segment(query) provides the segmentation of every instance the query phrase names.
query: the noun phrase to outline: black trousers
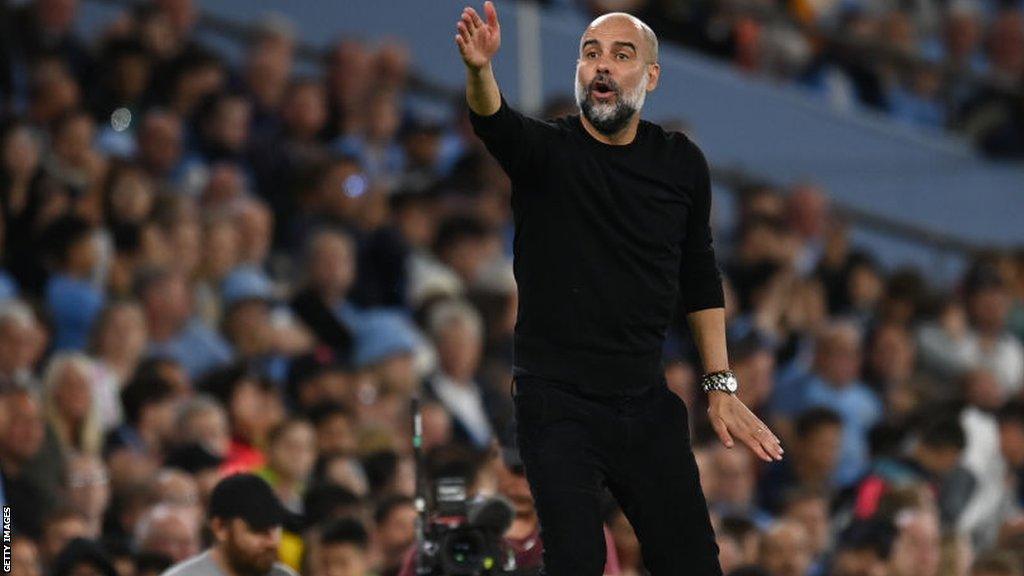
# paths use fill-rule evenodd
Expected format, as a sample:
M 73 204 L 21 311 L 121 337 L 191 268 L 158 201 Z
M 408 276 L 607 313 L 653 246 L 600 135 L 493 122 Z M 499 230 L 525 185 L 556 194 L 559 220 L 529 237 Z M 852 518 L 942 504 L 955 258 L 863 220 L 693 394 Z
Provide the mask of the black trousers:
M 606 555 L 601 504 L 606 487 L 618 502 L 638 536 L 645 567 L 654 576 L 721 576 L 718 551 L 689 438 L 687 405 L 662 383 L 639 397 L 587 397 L 566 384 L 522 373 L 513 378 L 513 392 L 516 420 L 516 441 L 539 516 L 545 576 L 602 576 Z

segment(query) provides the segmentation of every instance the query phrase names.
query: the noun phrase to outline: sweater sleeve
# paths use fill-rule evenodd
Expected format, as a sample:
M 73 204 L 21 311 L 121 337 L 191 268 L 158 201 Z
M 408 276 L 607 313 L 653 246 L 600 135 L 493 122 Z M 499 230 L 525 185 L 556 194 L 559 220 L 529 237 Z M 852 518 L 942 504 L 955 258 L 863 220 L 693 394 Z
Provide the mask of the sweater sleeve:
M 724 307 L 724 297 L 721 274 L 717 265 L 712 242 L 712 235 L 710 226 L 711 196 L 710 173 L 706 159 L 703 154 L 695 145 L 691 144 L 693 154 L 691 161 L 693 168 L 692 201 L 686 225 L 686 233 L 683 242 L 679 277 L 680 295 L 685 311 L 689 313 L 705 309 Z
M 500 108 L 492 115 L 482 116 L 469 109 L 469 118 L 475 134 L 482 140 L 488 150 L 496 159 L 510 178 L 519 178 L 533 173 L 537 165 L 537 159 L 542 157 L 542 128 L 545 123 L 525 115 L 510 106 L 502 93 Z

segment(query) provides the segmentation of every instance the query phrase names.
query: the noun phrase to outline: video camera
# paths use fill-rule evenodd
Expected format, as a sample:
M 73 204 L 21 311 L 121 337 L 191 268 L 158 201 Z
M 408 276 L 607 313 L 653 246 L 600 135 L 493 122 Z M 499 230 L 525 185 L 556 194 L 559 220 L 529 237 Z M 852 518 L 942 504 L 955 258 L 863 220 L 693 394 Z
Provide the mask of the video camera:
M 435 497 L 436 509 L 425 529 L 417 557 L 417 576 L 488 576 L 514 573 L 516 569 L 515 553 L 503 542 L 503 535 L 512 522 L 513 512 L 510 504 L 501 497 L 490 497 L 467 500 L 465 483 L 462 478 L 440 478 L 436 483 Z
M 417 512 L 415 570 L 416 576 L 493 576 L 516 573 L 516 563 L 514 551 L 504 543 L 503 536 L 512 523 L 514 514 L 511 504 L 503 498 L 497 496 L 468 500 L 465 479 L 460 477 L 440 477 L 435 482 L 433 514 L 427 510 L 426 486 L 422 447 L 422 420 L 419 397 L 413 396 L 411 404 L 413 427 L 413 447 L 416 465 L 416 495 L 414 501 Z

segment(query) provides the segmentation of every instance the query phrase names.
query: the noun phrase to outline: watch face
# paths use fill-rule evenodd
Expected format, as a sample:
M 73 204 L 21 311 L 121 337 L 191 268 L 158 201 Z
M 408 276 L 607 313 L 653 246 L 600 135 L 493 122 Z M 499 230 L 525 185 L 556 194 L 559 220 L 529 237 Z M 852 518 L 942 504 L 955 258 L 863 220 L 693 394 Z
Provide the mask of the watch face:
M 726 380 L 726 387 L 729 392 L 736 392 L 738 388 L 738 381 L 733 377 L 731 377 Z

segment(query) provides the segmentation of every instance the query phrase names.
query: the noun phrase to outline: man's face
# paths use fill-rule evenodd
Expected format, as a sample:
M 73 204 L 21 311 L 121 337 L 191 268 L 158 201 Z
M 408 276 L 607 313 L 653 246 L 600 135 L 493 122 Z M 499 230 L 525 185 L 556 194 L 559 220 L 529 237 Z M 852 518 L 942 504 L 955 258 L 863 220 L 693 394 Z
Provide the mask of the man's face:
M 158 520 L 148 541 L 142 544 L 145 551 L 158 553 L 166 556 L 176 562 L 180 562 L 199 553 L 200 548 L 199 535 L 194 525 L 190 526 L 184 519 L 177 515 L 170 515 Z
M 802 525 L 792 522 L 788 522 L 783 526 L 779 526 L 765 537 L 761 550 L 762 555 L 761 563 L 770 573 L 780 576 L 800 576 L 806 573 L 812 561 L 810 546 L 806 532 Z
M 827 338 L 821 345 L 818 360 L 818 371 L 820 376 L 838 389 L 854 382 L 860 373 L 862 357 L 857 335 L 847 330 Z
M 915 512 L 911 517 L 905 520 L 898 521 L 899 531 L 894 543 L 890 561 L 891 570 L 898 574 L 913 574 L 921 576 L 933 576 L 939 573 L 941 558 L 941 538 L 938 518 L 933 513 Z
M 812 555 L 816 556 L 825 552 L 830 546 L 830 540 L 828 506 L 827 502 L 822 498 L 814 498 L 801 501 L 791 506 L 787 513 L 787 517 L 804 526 Z
M 414 542 L 415 530 L 416 511 L 412 505 L 403 505 L 394 509 L 378 529 L 380 544 L 388 555 L 400 556 L 403 551 Z
M 752 463 L 748 452 L 728 449 L 722 446 L 713 451 L 712 466 L 715 470 L 714 475 L 718 479 L 716 489 L 714 493 L 717 501 L 742 507 L 748 505 L 753 497 L 754 481 Z
M 41 576 L 42 572 L 38 550 L 34 542 L 28 538 L 22 537 L 16 537 L 11 545 L 12 569 L 12 574 L 23 576 Z
M 962 457 L 962 450 L 955 447 L 923 447 L 920 459 L 925 467 L 934 474 L 943 475 L 950 473 L 956 468 Z
M 237 576 L 263 576 L 271 570 L 278 557 L 278 547 L 281 541 L 282 529 L 279 525 L 265 530 L 253 530 L 243 519 L 235 518 L 227 521 L 215 520 L 215 535 L 227 561 Z
M 324 576 L 364 576 L 367 570 L 366 553 L 353 543 L 336 543 L 324 545 L 320 553 L 320 573 Z
M 482 350 L 482 343 L 479 333 L 467 322 L 455 322 L 442 330 L 437 339 L 437 346 L 441 365 L 447 373 L 461 379 L 471 377 L 478 367 Z
M 92 405 L 91 384 L 89 377 L 81 365 L 70 365 L 62 373 L 54 394 L 54 399 L 59 412 L 63 417 L 76 422 L 86 418 Z
M 355 278 L 355 255 L 351 241 L 346 238 L 333 234 L 326 234 L 316 239 L 310 264 L 310 274 L 313 284 L 322 291 L 334 294 L 343 294 L 347 292 Z
M 205 448 L 218 455 L 226 455 L 230 445 L 230 427 L 226 415 L 218 410 L 207 410 L 193 416 L 185 425 L 185 430 L 181 433 L 187 441 L 201 442 Z
M 293 480 L 305 480 L 312 470 L 317 456 L 315 431 L 311 425 L 303 423 L 290 426 L 269 449 L 270 467 L 281 476 Z
M 153 170 L 162 173 L 169 171 L 177 164 L 181 153 L 181 125 L 175 118 L 165 115 L 159 115 L 150 118 L 145 121 L 140 140 L 140 151 L 145 163 Z
M 659 68 L 653 61 L 652 49 L 642 31 L 633 21 L 621 16 L 595 19 L 582 38 L 576 76 L 575 91 L 578 106 L 585 117 L 601 133 L 608 135 L 621 131 L 642 107 L 648 90 L 653 90 L 657 83 Z
M 775 362 L 774 357 L 768 350 L 760 350 L 735 366 L 737 378 L 744 384 L 740 388 L 738 394 L 746 406 L 753 408 L 758 407 L 768 400 L 774 387 L 774 370 Z
M 47 562 L 52 562 L 68 543 L 75 538 L 89 538 L 89 531 L 84 520 L 77 517 L 70 517 L 53 522 L 45 528 L 41 544 L 41 550 Z
M 1009 312 L 1012 306 L 1012 299 L 1008 290 L 1001 286 L 983 288 L 970 297 L 968 303 L 972 320 L 979 330 L 990 333 L 1000 332 L 1004 329 Z
M 93 456 L 78 456 L 69 461 L 68 501 L 74 506 L 93 518 L 101 517 L 110 500 L 110 490 L 108 474 L 101 460 Z
M 180 397 L 172 396 L 151 404 L 144 408 L 144 416 L 140 426 L 154 431 L 161 440 L 167 442 L 173 440 L 176 433 L 175 423 L 178 408 L 181 402 Z
M 38 356 L 39 327 L 33 324 L 22 323 L 15 320 L 9 320 L 0 327 L 0 369 L 8 375 L 18 370 L 29 368 L 34 364 Z
M 818 427 L 804 438 L 799 439 L 799 447 L 797 457 L 807 463 L 808 467 L 819 473 L 831 472 L 836 465 L 841 448 L 842 432 L 842 425 L 829 424 Z
M 7 398 L 7 429 L 0 439 L 0 449 L 9 456 L 21 462 L 25 462 L 35 456 L 42 446 L 45 431 L 42 413 L 38 402 L 27 393 L 17 393 Z

